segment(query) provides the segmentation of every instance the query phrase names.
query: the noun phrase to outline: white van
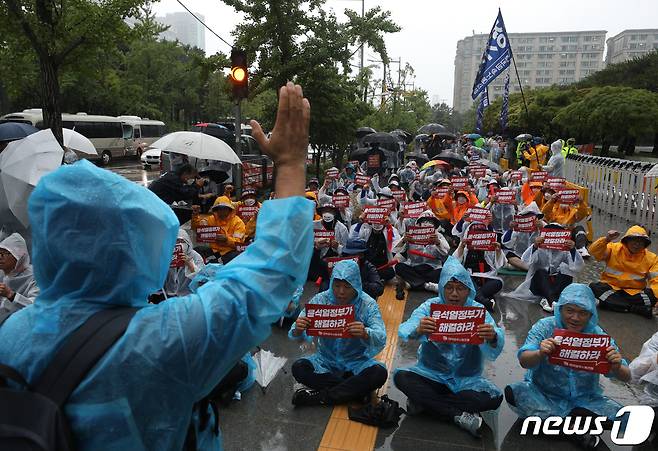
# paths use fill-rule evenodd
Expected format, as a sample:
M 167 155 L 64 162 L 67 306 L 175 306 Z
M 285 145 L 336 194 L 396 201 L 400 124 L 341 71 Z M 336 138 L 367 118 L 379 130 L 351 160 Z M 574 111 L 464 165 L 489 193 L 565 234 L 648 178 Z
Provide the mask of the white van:
M 129 116 L 125 115 L 116 117 L 124 123 L 124 136 L 127 140 L 127 153 L 136 155 L 139 158 L 146 149 L 155 141 L 166 134 L 166 127 L 164 122 L 136 116 Z

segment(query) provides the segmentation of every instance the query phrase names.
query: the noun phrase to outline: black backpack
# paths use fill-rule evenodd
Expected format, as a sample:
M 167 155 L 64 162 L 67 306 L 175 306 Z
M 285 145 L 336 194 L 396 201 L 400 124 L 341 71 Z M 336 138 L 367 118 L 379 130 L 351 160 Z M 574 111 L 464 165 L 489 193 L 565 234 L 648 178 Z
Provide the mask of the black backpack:
M 63 408 L 70 395 L 111 346 L 123 335 L 138 308 L 117 308 L 97 312 L 67 338 L 62 347 L 35 383 L 30 386 L 16 370 L 6 365 L 0 364 L 0 441 L 0 449 L 16 451 L 71 451 L 75 449 L 72 433 L 64 413 Z M 23 387 L 18 390 L 7 385 L 10 380 Z

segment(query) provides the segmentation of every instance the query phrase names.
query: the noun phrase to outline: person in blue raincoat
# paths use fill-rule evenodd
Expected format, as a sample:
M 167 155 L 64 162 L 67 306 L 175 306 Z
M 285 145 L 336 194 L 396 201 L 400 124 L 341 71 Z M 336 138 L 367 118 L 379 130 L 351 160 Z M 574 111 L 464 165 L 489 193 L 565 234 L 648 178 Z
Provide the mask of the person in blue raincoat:
M 524 381 L 511 384 L 505 388 L 505 397 L 512 409 L 521 417 L 538 416 L 544 419 L 550 416 L 605 416 L 613 420 L 622 405 L 604 396 L 599 381 L 599 373 L 581 371 L 548 363 L 548 356 L 555 351 L 557 342 L 552 337 L 556 328 L 566 329 L 573 332 L 602 335 L 607 335 L 598 324 L 598 317 L 594 294 L 587 285 L 573 283 L 563 290 L 554 310 L 554 316 L 541 319 L 531 328 L 524 344 L 517 353 L 521 367 L 528 369 Z M 622 359 L 614 339 L 607 351 L 607 359 L 611 364 L 611 371 L 605 375 L 626 382 L 630 381 L 631 375 L 626 360 Z M 586 446 L 596 446 L 599 437 L 583 436 Z
M 317 354 L 299 359 L 292 366 L 292 373 L 297 382 L 309 387 L 299 389 L 295 392 L 292 402 L 297 406 L 341 404 L 363 399 L 373 391 L 383 386 L 387 379 L 387 369 L 373 358 L 384 348 L 386 341 L 386 332 L 379 308 L 376 302 L 362 290 L 360 271 L 357 262 L 351 261 L 339 261 L 333 269 L 329 290 L 317 294 L 308 302 L 312 304 L 339 305 L 354 304 L 355 314 L 355 321 L 346 325 L 353 338 L 318 338 L 317 343 Z M 290 339 L 313 341 L 311 336 L 306 335 L 306 329 L 311 326 L 311 320 L 307 318 L 305 308 L 289 331 Z
M 479 436 L 482 423 L 480 412 L 497 409 L 502 401 L 502 393 L 493 383 L 482 376 L 484 360 L 495 360 L 500 354 L 504 345 L 504 335 L 488 312 L 484 324 L 478 327 L 478 334 L 485 342 L 479 345 L 441 343 L 428 340 L 428 335 L 436 331 L 436 323 L 430 316 L 432 304 L 458 305 L 472 307 L 481 307 L 475 300 L 476 291 L 470 275 L 457 259 L 451 256 L 444 263 L 439 282 L 439 296 L 428 300 L 418 307 L 407 321 L 400 325 L 398 333 L 403 340 L 416 339 L 421 342 L 418 352 L 418 362 L 413 367 L 397 369 L 394 378 L 394 383 L 408 398 L 408 409 L 411 413 L 424 411 L 442 420 L 452 421 L 457 425 L 475 436 Z
M 243 354 L 271 334 L 271 323 L 282 315 L 295 289 L 304 282 L 312 248 L 312 203 L 304 199 L 304 161 L 307 150 L 310 108 L 299 87 L 290 83 L 280 91 L 278 119 L 270 139 L 266 139 L 259 124 L 252 120 L 255 140 L 277 165 L 276 200 L 265 202 L 259 215 L 255 242 L 195 293 L 183 298 L 172 298 L 158 305 L 147 305 L 147 295 L 162 287 L 170 263 L 179 224 L 171 209 L 151 192 L 118 175 L 99 168 L 85 160 L 59 168 L 41 179 L 30 197 L 28 210 L 33 234 L 33 261 L 35 276 L 42 291 L 33 304 L 13 314 L 0 329 L 0 362 L 15 368 L 28 382 L 33 384 L 69 335 L 93 314 L 108 307 L 139 307 L 123 336 L 106 353 L 73 392 L 64 408 L 78 450 L 130 451 L 182 450 L 190 423 L 195 424 L 198 450 L 220 450 L 222 441 L 214 432 L 214 416 L 209 408 L 208 428 L 192 422 L 194 404 L 206 396 Z

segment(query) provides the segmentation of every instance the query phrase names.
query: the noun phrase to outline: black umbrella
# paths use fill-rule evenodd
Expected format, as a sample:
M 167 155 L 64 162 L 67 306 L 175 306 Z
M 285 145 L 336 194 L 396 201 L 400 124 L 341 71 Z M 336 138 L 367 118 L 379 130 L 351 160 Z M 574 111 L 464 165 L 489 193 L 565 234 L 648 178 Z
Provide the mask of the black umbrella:
M 24 138 L 29 135 L 35 133 L 39 131 L 38 129 L 29 124 L 22 123 L 16 122 L 5 122 L 0 124 L 0 141 L 11 141 L 18 140 Z
M 357 139 L 360 139 L 370 134 L 375 133 L 376 133 L 376 130 L 370 127 L 361 127 L 356 129 L 356 135 Z
M 449 139 L 447 140 L 453 139 L 457 139 L 457 137 L 455 134 L 448 132 L 439 132 L 441 133 L 436 133 L 435 136 L 437 136 L 442 139 Z
M 418 134 L 430 134 L 428 135 L 444 132 L 448 132 L 448 129 L 444 126 L 440 124 L 436 123 L 431 123 L 425 125 L 418 129 Z
M 420 153 L 412 153 L 407 155 L 406 156 L 406 160 L 409 161 L 415 160 L 419 167 L 428 162 L 429 161 L 428 157 L 424 154 Z
M 368 145 L 373 143 L 377 143 L 381 149 L 396 152 L 400 150 L 398 139 L 390 133 L 379 132 L 367 135 L 363 140 L 364 145 Z
M 391 135 L 395 136 L 406 144 L 408 144 L 412 142 L 414 138 L 411 134 L 405 131 L 400 129 L 397 129 L 390 132 Z
M 349 160 L 351 161 L 355 160 L 361 162 L 365 161 L 367 158 L 367 154 L 370 149 L 368 148 L 358 148 L 350 153 L 349 156 Z
M 449 151 L 444 151 L 432 158 L 435 160 L 441 160 L 446 162 L 452 165 L 461 168 L 467 167 L 468 163 L 465 158 L 461 155 L 455 152 Z

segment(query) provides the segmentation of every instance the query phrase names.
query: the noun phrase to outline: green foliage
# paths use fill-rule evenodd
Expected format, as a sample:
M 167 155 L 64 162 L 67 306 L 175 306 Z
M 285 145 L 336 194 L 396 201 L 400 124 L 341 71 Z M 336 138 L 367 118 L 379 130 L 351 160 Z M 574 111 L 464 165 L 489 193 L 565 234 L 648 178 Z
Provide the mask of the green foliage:
M 625 62 L 611 65 L 600 71 L 593 74 L 576 84 L 577 86 L 581 88 L 603 86 L 623 86 L 641 89 L 645 89 L 654 92 L 658 92 L 658 58 L 658 50 L 655 50 L 640 58 L 635 58 Z
M 415 134 L 417 129 L 431 121 L 432 117 L 432 111 L 426 91 L 418 89 L 409 91 L 401 92 L 399 98 L 389 99 L 382 105 L 360 121 L 359 126 L 369 126 L 381 131 L 391 131 L 395 129 L 401 129 L 413 134 Z

